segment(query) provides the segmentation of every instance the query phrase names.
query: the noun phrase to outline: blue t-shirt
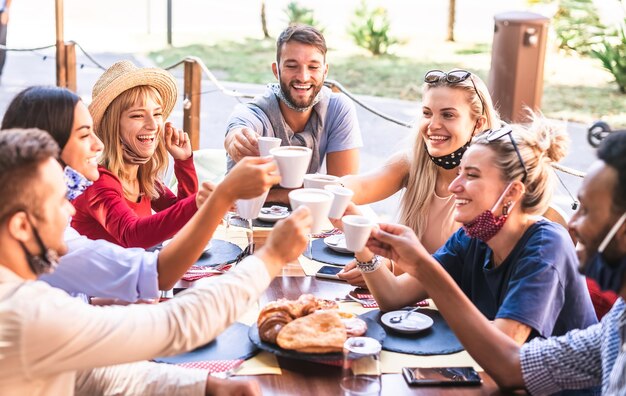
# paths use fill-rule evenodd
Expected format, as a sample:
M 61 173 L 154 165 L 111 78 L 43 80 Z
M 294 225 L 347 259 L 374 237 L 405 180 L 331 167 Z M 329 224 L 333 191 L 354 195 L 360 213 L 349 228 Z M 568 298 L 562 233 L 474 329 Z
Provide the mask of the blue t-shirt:
M 534 334 L 544 337 L 561 335 L 572 329 L 582 329 L 598 322 L 596 318 L 584 278 L 577 270 L 578 262 L 573 244 L 566 230 L 558 224 L 545 220 L 539 220 L 528 228 L 509 255 L 498 267 L 493 268 L 492 251 L 487 244 L 466 234 L 463 228 L 459 229 L 434 255 L 479 310 L 490 320 L 498 318 L 506 318 L 525 324 L 534 329 Z
M 362 138 L 354 104 L 346 95 L 332 92 L 330 98 L 324 124 L 324 129 L 319 138 L 319 155 L 322 161 L 327 153 L 359 148 L 363 146 Z M 247 104 L 238 104 L 229 118 L 226 131 L 239 127 L 246 127 L 255 131 L 262 136 L 268 136 L 269 120 L 259 107 Z M 236 164 L 227 154 L 227 169 L 229 170 Z

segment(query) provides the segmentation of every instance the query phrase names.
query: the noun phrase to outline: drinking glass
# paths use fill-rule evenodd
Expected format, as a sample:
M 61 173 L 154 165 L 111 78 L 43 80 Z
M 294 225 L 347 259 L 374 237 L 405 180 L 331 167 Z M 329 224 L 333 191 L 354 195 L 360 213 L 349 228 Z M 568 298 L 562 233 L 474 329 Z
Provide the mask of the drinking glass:
M 342 377 L 340 381 L 340 386 L 343 391 L 343 396 L 362 395 L 379 395 L 381 391 L 381 375 L 380 358 L 381 344 L 375 339 L 368 337 L 351 337 L 346 340 L 343 349 L 343 354 Z

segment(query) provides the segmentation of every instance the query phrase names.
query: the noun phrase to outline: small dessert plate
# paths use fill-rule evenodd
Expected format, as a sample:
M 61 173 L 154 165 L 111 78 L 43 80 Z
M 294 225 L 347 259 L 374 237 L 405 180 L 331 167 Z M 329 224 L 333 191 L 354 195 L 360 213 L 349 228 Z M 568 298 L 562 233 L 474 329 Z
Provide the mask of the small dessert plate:
M 340 234 L 336 235 L 332 235 L 327 237 L 323 240 L 326 245 L 331 249 L 340 253 L 346 253 L 351 254 L 352 252 L 347 249 L 344 234 Z
M 405 318 L 407 311 L 403 310 L 396 311 L 393 311 L 383 314 L 380 321 L 386 326 L 400 333 L 416 333 L 429 328 L 434 324 L 433 319 L 426 315 L 416 312 L 412 312 Z M 399 322 L 395 323 L 390 319 L 400 317 L 404 318 Z
M 270 207 L 265 207 L 260 210 L 258 217 L 259 220 L 267 222 L 275 222 L 279 220 L 283 219 L 289 216 L 290 212 L 286 207 L 274 205 Z

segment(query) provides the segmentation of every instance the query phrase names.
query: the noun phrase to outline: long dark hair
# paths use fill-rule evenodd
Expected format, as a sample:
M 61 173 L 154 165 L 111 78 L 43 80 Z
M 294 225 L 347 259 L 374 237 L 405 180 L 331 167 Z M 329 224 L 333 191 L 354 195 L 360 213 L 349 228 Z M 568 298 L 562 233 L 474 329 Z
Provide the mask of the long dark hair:
M 0 126 L 2 130 L 14 128 L 37 128 L 48 132 L 54 138 L 61 149 L 63 149 L 69 138 L 73 127 L 75 106 L 82 99 L 70 90 L 64 88 L 49 86 L 32 86 L 18 93 L 8 106 Z

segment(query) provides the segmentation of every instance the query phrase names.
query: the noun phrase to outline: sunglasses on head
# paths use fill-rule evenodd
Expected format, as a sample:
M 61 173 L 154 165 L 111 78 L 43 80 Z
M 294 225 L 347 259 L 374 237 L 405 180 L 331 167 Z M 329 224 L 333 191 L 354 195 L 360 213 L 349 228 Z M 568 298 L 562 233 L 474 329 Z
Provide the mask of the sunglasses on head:
M 521 180 L 523 184 L 527 178 L 528 172 L 522 157 L 515 140 L 512 135 L 513 130 L 512 130 L 511 126 L 507 124 L 498 129 L 485 131 L 486 137 L 487 142 L 492 142 L 501 138 L 508 135 L 520 162 L 522 166 L 524 174 Z
M 442 81 L 442 79 L 451 84 L 455 84 L 463 82 L 469 78 L 475 91 L 477 96 L 481 103 L 481 114 L 484 115 L 485 113 L 485 105 L 482 98 L 477 89 L 476 85 L 471 77 L 472 73 L 468 71 L 464 70 L 454 70 L 447 73 L 440 70 L 430 70 L 425 74 L 424 81 L 429 84 L 434 84 Z

